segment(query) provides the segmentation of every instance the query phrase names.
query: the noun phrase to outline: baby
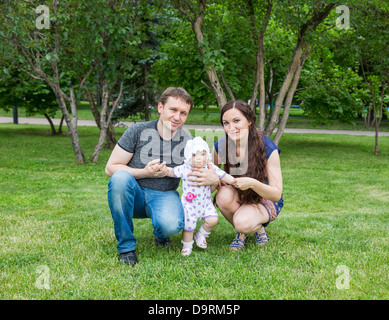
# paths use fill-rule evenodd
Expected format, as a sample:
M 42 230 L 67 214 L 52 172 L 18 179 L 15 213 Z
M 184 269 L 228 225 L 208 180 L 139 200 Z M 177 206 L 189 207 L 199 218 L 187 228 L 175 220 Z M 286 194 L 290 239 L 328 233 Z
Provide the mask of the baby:
M 207 248 L 207 244 L 206 239 L 218 222 L 218 214 L 212 202 L 210 186 L 190 186 L 192 182 L 187 180 L 188 173 L 192 172 L 191 167 L 202 168 L 207 168 L 207 162 L 211 160 L 208 144 L 200 137 L 196 137 L 192 140 L 188 140 L 184 150 L 185 163 L 181 165 L 173 168 L 167 168 L 167 175 L 171 177 L 182 178 L 182 188 L 183 192 L 181 198 L 182 204 L 184 209 L 185 217 L 182 243 L 183 243 L 182 255 L 186 256 L 191 254 L 194 241 L 193 234 L 196 227 L 197 220 L 204 220 L 204 223 L 194 237 L 198 246 L 203 249 Z M 235 179 L 212 163 L 212 165 L 220 179 L 228 184 L 232 184 Z

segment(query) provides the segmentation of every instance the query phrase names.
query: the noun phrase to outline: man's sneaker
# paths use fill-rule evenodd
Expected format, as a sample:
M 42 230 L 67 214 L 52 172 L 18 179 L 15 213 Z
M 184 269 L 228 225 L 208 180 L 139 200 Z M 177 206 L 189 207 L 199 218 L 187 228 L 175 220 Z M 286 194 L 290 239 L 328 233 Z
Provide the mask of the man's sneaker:
M 155 237 L 155 242 L 158 247 L 163 247 L 161 248 L 169 246 L 171 243 L 171 242 L 170 238 L 162 239 Z
M 133 265 L 138 264 L 137 256 L 136 255 L 135 251 L 129 251 L 131 252 L 121 253 L 119 256 L 118 260 L 125 263 L 125 264 L 129 265 Z

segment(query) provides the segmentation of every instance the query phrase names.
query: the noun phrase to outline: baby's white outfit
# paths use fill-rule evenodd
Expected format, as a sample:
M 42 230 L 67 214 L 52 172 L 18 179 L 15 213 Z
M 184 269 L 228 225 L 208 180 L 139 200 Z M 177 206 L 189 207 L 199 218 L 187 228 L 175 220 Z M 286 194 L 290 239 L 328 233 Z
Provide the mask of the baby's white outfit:
M 188 173 L 192 172 L 191 168 L 194 166 L 186 162 L 183 164 L 173 168 L 173 175 L 177 178 L 182 178 L 182 188 L 183 190 L 181 199 L 185 214 L 184 227 L 184 231 L 193 231 L 196 227 L 197 220 L 203 220 L 208 217 L 217 217 L 218 215 L 216 210 L 212 202 L 211 193 L 211 186 L 190 186 L 193 182 L 187 180 Z M 221 180 L 227 173 L 216 166 L 217 165 L 211 164 Z M 207 166 L 202 167 L 207 169 Z

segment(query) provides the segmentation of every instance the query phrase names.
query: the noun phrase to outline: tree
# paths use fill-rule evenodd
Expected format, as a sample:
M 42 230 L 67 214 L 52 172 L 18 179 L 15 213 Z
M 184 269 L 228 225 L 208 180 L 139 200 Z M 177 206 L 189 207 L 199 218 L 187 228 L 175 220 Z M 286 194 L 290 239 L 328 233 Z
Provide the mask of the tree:
M 52 90 L 68 127 L 73 148 L 78 163 L 85 163 L 85 156 L 80 144 L 77 129 L 77 111 L 76 100 L 74 92 L 74 78 L 68 77 L 69 86 L 65 89 L 61 83 L 61 78 L 66 75 L 66 62 L 70 59 L 68 52 L 70 46 L 68 34 L 72 32 L 76 34 L 77 30 L 71 27 L 71 23 L 74 13 L 75 6 L 71 1 L 65 2 L 51 1 L 45 1 L 46 6 L 50 11 L 50 22 L 48 25 L 49 29 L 39 29 L 33 22 L 37 20 L 36 8 L 31 1 L 17 2 L 5 1 L 0 6 L 0 17 L 2 22 L 0 27 L 1 35 L 16 51 L 17 55 L 11 54 L 7 57 L 9 61 L 16 64 L 20 69 L 35 79 L 46 83 Z M 68 105 L 70 105 L 71 115 L 68 110 Z
M 25 108 L 27 117 L 28 116 L 36 114 L 41 114 L 48 120 L 51 129 L 52 135 L 58 135 L 62 133 L 62 129 L 63 117 L 61 120 L 58 131 L 56 129 L 52 120 L 58 110 L 58 105 L 54 94 L 47 84 L 37 80 L 33 79 L 23 72 L 20 71 L 13 66 L 2 63 L 4 69 L 0 73 L 0 108 L 8 111 L 10 108 L 19 107 Z
M 328 16 L 337 3 L 331 2 L 314 1 L 307 3 L 306 2 L 301 6 L 291 7 L 289 1 L 280 2 L 278 7 L 280 18 L 290 25 L 291 30 L 295 30 L 297 38 L 295 48 L 287 71 L 275 102 L 275 106 L 274 111 L 265 128 L 265 132 L 268 136 L 273 132 L 279 120 L 282 105 L 284 105 L 283 115 L 278 127 L 277 133 L 274 138 L 274 142 L 278 144 L 285 128 L 289 114 L 290 107 L 300 79 L 301 72 L 307 58 L 314 48 L 316 37 L 320 37 L 323 32 L 322 29 L 315 33 L 319 26 Z M 291 10 L 294 14 L 290 14 L 287 10 Z
M 367 118 L 367 125 L 375 127 L 375 154 L 379 155 L 378 140 L 378 134 L 380 122 L 382 118 L 384 105 L 389 102 L 388 98 L 385 94 L 389 87 L 389 47 L 388 43 L 389 27 L 389 5 L 380 1 L 369 1 L 361 0 L 357 2 L 353 1 L 349 5 L 352 16 L 349 32 L 343 34 L 337 43 L 336 55 L 338 60 L 341 60 L 345 64 L 351 65 L 356 63 L 359 67 L 358 72 L 363 81 L 359 86 L 359 99 L 368 105 Z
M 345 58 L 343 49 L 339 47 L 339 40 L 347 38 L 348 30 L 330 29 L 327 33 L 316 45 L 316 49 L 311 55 L 311 59 L 307 63 L 300 79 L 305 89 L 296 94 L 301 106 L 304 110 L 305 114 L 315 119 L 316 122 L 320 124 L 326 123 L 328 118 L 335 118 L 342 122 L 354 123 L 354 120 L 363 109 L 363 100 L 361 96 L 361 86 L 363 82 L 362 76 L 358 74 L 358 60 L 349 53 Z
M 259 122 L 259 129 L 264 131 L 266 135 L 271 135 L 278 124 L 278 129 L 274 139 L 275 143 L 279 143 L 287 121 L 291 104 L 299 82 L 302 69 L 308 56 L 312 52 L 315 42 L 326 30 L 316 30 L 336 6 L 336 1 L 320 1 L 298 2 L 286 0 L 282 1 L 274 1 L 270 0 L 265 2 L 251 0 L 247 0 L 243 4 L 239 4 L 227 2 L 228 11 L 237 20 L 239 16 L 249 17 L 250 24 L 249 29 L 245 28 L 239 29 L 240 32 L 250 32 L 256 57 L 254 70 L 250 70 L 255 74 L 251 99 L 251 107 L 254 108 L 254 102 L 257 98 L 259 89 L 259 107 L 260 111 Z M 266 104 L 265 63 L 273 61 L 265 56 L 266 49 L 264 45 L 266 38 L 266 30 L 273 18 L 282 23 L 285 32 L 289 32 L 294 38 L 295 45 L 288 64 L 288 68 L 284 72 L 284 78 L 279 90 L 274 106 L 274 110 L 269 120 L 265 126 Z M 209 2 L 205 0 L 195 2 L 181 1 L 171 1 L 175 7 L 189 22 L 198 45 L 200 55 L 203 59 L 204 68 L 220 109 L 226 102 L 226 95 L 217 74 L 214 61 L 209 57 L 218 56 L 222 53 L 209 50 L 212 46 L 205 40 L 214 39 L 220 34 L 212 33 L 206 35 L 203 31 L 206 14 L 209 7 L 222 6 L 226 3 L 217 1 Z M 227 59 L 223 69 L 227 73 L 229 60 Z M 281 122 L 279 121 L 282 106 L 284 106 L 283 116 Z M 235 25 L 229 24 L 229 28 L 240 28 Z M 220 19 L 223 24 L 226 20 Z
M 156 32 L 164 30 L 159 26 L 161 22 L 161 17 L 159 14 L 159 8 L 149 4 L 146 6 L 142 6 L 142 9 L 138 11 L 139 18 L 138 19 L 142 29 L 139 39 L 139 43 L 136 48 L 136 55 L 132 56 L 133 73 L 131 77 L 125 81 L 124 86 L 123 99 L 120 100 L 121 105 L 120 109 L 116 109 L 111 119 L 116 120 L 123 118 L 127 118 L 134 115 L 139 115 L 147 121 L 150 121 L 150 111 L 149 107 L 155 104 L 157 100 L 155 96 L 156 84 L 158 80 L 151 74 L 153 66 L 160 58 L 159 46 L 160 42 Z
M 378 3 L 364 3 L 364 5 L 356 7 L 356 11 L 359 11 L 359 16 L 363 19 L 363 23 L 358 23 L 355 27 L 355 33 L 358 37 L 358 48 L 360 48 L 360 57 L 359 61 L 363 77 L 371 98 L 371 104 L 373 111 L 375 126 L 375 155 L 379 155 L 378 140 L 378 136 L 379 126 L 382 118 L 385 94 L 386 90 L 389 89 L 389 47 L 388 43 L 389 27 L 389 5 Z
M 85 163 L 85 157 L 79 141 L 77 129 L 77 105 L 83 94 L 90 103 L 91 110 L 100 129 L 100 135 L 94 151 L 91 157 L 91 162 L 96 162 L 105 142 L 111 147 L 116 143 L 111 118 L 113 112 L 120 101 L 125 81 L 135 76 L 133 69 L 134 61 L 144 59 L 145 48 L 140 46 L 145 33 L 143 28 L 144 22 L 141 17 L 148 15 L 146 1 L 85 1 L 44 1 L 45 7 L 50 13 L 47 17 L 47 29 L 39 29 L 34 22 L 37 18 L 33 1 L 26 0 L 22 2 L 8 2 L 1 5 L 1 17 L 0 34 L 6 41 L 11 50 L 4 52 L 9 63 L 14 63 L 24 72 L 34 79 L 46 83 L 52 90 L 68 127 L 73 148 L 78 163 Z
M 225 93 L 222 87 L 214 64 L 212 60 L 215 53 L 209 50 L 208 42 L 203 33 L 202 27 L 207 5 L 205 0 L 200 0 L 196 2 L 183 1 L 179 0 L 177 1 L 173 1 L 173 5 L 177 8 L 190 23 L 193 32 L 197 43 L 200 56 L 202 57 L 204 69 L 213 92 L 216 98 L 219 108 L 220 108 L 226 104 L 227 100 Z
M 202 67 L 202 61 L 197 48 L 197 43 L 193 36 L 188 22 L 179 17 L 169 6 L 162 11 L 161 16 L 160 23 L 153 26 L 160 42 L 159 49 L 160 58 L 151 67 L 150 72 L 150 76 L 157 85 L 162 88 L 173 86 L 180 86 L 185 88 L 191 95 L 194 101 L 195 106 L 210 104 L 214 104 L 215 96 L 212 91 L 203 84 L 208 81 L 205 73 Z
M 114 112 L 121 103 L 122 109 L 115 116 L 124 116 L 134 111 L 131 101 L 142 102 L 142 110 L 148 118 L 149 97 L 148 70 L 156 58 L 156 50 L 158 43 L 150 30 L 150 25 L 156 10 L 154 4 L 144 1 L 111 1 L 99 0 L 94 2 L 86 1 L 81 1 L 78 7 L 76 24 L 82 29 L 88 30 L 88 36 L 81 41 L 75 51 L 75 55 L 79 63 L 83 63 L 84 77 L 79 77 L 80 87 L 86 96 L 97 124 L 100 129 L 100 137 L 91 158 L 91 162 L 96 162 L 106 140 L 109 148 L 115 146 L 114 130 L 112 118 Z M 123 93 L 128 96 L 122 101 Z M 136 93 L 137 99 L 132 95 Z M 99 105 L 102 113 L 98 111 Z M 139 93 L 142 97 L 140 100 Z
M 100 130 L 100 135 L 91 158 L 92 163 L 97 161 L 106 139 L 110 148 L 116 143 L 113 133 L 113 126 L 111 121 L 112 113 L 118 105 L 123 91 L 123 85 L 125 74 L 131 72 L 132 64 L 129 58 L 129 50 L 133 45 L 130 41 L 137 42 L 137 38 L 131 40 L 131 35 L 134 31 L 132 21 L 134 8 L 126 7 L 124 1 L 119 4 L 115 1 L 86 1 L 80 1 L 75 15 L 78 28 L 88 31 L 88 35 L 82 34 L 82 39 L 78 38 L 77 45 L 74 49 L 75 61 L 82 66 L 83 74 L 78 77 L 80 89 L 86 96 L 95 119 L 96 123 Z M 113 94 L 118 85 L 119 91 L 116 99 L 112 101 Z M 101 98 L 96 102 L 96 96 Z M 96 91 L 98 95 L 92 92 Z

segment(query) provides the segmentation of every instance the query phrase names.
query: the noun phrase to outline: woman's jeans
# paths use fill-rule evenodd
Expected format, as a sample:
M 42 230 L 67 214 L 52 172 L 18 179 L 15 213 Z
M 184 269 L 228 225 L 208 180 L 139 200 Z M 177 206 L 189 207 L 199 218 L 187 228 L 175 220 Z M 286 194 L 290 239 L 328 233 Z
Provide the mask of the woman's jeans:
M 126 171 L 117 171 L 111 177 L 108 184 L 108 201 L 114 224 L 115 235 L 118 241 L 117 249 L 119 253 L 123 253 L 135 250 L 136 244 L 136 239 L 133 233 L 134 231 L 133 218 L 151 218 L 152 224 L 154 229 L 153 233 L 155 237 L 162 240 L 177 234 L 183 229 L 184 221 L 184 212 L 178 192 L 176 190 L 166 191 L 160 191 L 141 187 L 130 173 Z

